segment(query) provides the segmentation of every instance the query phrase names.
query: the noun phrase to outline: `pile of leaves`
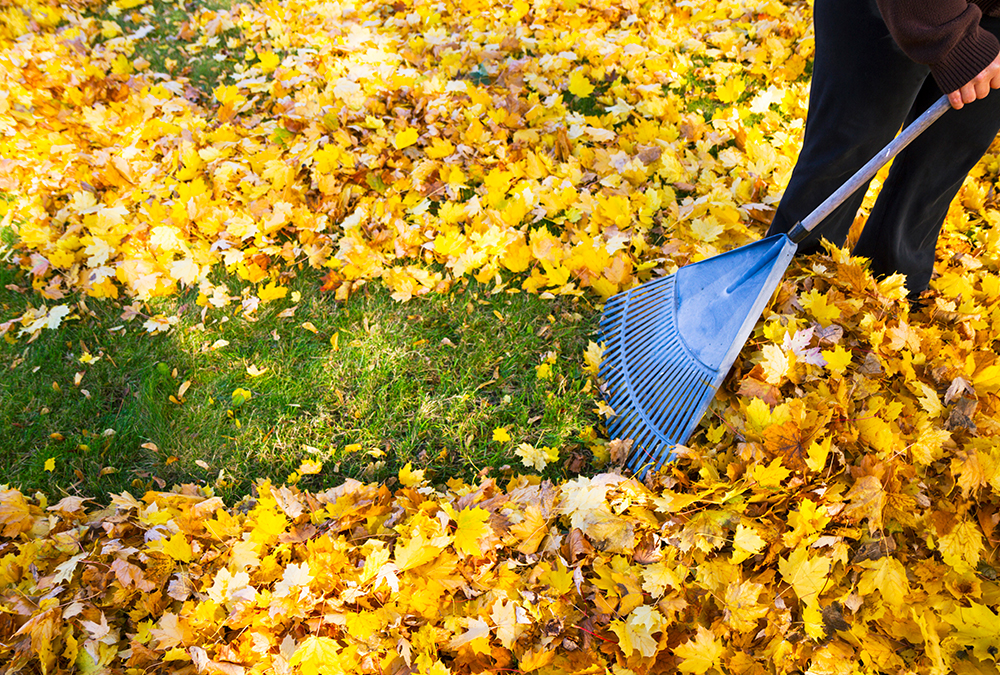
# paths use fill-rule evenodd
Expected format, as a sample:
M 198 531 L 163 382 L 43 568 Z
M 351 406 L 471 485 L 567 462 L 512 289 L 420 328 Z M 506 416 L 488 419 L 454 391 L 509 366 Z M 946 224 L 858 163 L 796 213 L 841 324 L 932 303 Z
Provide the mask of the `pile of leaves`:
M 679 460 L 643 483 L 612 472 L 555 484 L 529 476 L 434 487 L 409 466 L 400 473 L 398 489 L 352 481 L 318 494 L 261 481 L 252 495 L 229 508 L 206 487 L 182 486 L 171 491 L 115 495 L 106 509 L 71 495 L 54 504 L 7 487 L 0 490 L 0 656 L 8 672 L 156 673 L 482 673 L 486 672 L 609 673 L 925 672 L 995 673 L 1000 634 L 996 553 L 1000 518 L 1000 454 L 989 430 L 977 438 L 969 390 L 997 387 L 996 379 L 965 381 L 961 365 L 935 376 L 950 383 L 943 405 L 934 388 L 906 375 L 920 358 L 910 349 L 921 341 L 929 353 L 952 348 L 955 337 L 937 325 L 913 330 L 891 295 L 903 293 L 898 283 L 872 284 L 877 296 L 865 302 L 841 298 L 822 311 L 841 314 L 842 323 L 799 329 L 781 347 L 765 344 L 759 363 L 743 363 L 741 385 L 765 395 L 806 388 L 771 407 L 759 396 L 724 409 L 717 444 L 682 450 Z M 829 258 L 831 285 L 865 277 L 856 260 Z M 619 462 L 630 444 L 615 440 L 608 451 Z M 861 333 L 883 337 L 881 343 L 856 344 Z M 772 314 L 761 330 L 793 317 Z M 959 332 L 972 330 L 968 323 L 947 316 Z M 870 313 L 877 304 L 900 315 Z

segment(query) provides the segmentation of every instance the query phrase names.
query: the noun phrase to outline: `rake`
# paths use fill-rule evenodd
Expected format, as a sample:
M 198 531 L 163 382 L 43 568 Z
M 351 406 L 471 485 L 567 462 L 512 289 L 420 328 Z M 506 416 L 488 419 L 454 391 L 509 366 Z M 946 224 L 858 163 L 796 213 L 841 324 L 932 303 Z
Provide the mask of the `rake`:
M 675 458 L 676 446 L 684 444 L 694 432 L 779 283 L 801 240 L 949 108 L 947 97 L 942 97 L 787 234 L 774 235 L 719 255 L 680 268 L 677 272 L 615 295 L 606 302 L 599 325 L 599 341 L 606 345 L 599 373 L 605 397 L 614 414 L 606 423 L 608 437 L 633 440 L 625 466 L 641 477 Z

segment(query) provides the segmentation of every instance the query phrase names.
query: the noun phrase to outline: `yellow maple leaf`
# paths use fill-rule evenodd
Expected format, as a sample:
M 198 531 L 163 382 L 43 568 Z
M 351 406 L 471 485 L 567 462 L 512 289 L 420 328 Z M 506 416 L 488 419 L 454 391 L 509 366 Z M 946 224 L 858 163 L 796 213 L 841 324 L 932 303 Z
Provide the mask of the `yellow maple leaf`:
M 679 589 L 683 586 L 682 576 L 687 574 L 686 569 L 681 573 L 675 566 L 663 561 L 644 566 L 642 572 L 643 583 L 641 589 L 655 597 L 661 597 L 668 588 Z
M 505 427 L 499 427 L 494 429 L 492 435 L 492 439 L 497 442 L 503 443 L 507 442 L 511 440 L 509 433 Z
M 519 624 L 531 624 L 530 620 L 526 617 L 518 619 L 518 606 L 513 602 L 498 598 L 493 604 L 490 616 L 494 624 L 497 638 L 501 645 L 507 649 L 511 649 L 518 635 L 525 628 L 519 628 Z
M 325 675 L 332 672 L 346 672 L 344 668 L 340 657 L 341 647 L 337 641 L 326 637 L 310 635 L 305 638 L 297 647 L 289 660 L 289 665 L 297 667 L 303 675 Z
M 774 489 L 779 488 L 787 479 L 792 471 L 782 466 L 782 461 L 781 457 L 776 457 L 769 465 L 755 464 L 751 472 L 751 476 L 757 483 L 763 487 Z
M 674 650 L 674 654 L 682 659 L 677 668 L 680 672 L 700 675 L 717 666 L 724 651 L 724 646 L 718 642 L 711 630 L 699 625 L 695 637 L 677 646 Z
M 594 90 L 594 86 L 580 67 L 571 73 L 568 88 L 571 94 L 580 98 L 587 98 Z
M 758 397 L 754 397 L 746 407 L 745 414 L 746 421 L 751 429 L 758 434 L 762 434 L 765 429 L 772 424 L 772 415 L 770 406 Z
M 969 607 L 957 606 L 952 612 L 943 615 L 944 620 L 956 629 L 943 640 L 942 646 L 959 647 L 973 646 L 973 656 L 984 662 L 996 659 L 996 651 L 1000 644 L 1000 617 L 987 605 L 979 602 L 971 601 Z
M 311 475 L 321 473 L 323 466 L 322 462 L 309 459 L 304 459 L 297 470 L 301 475 Z
M 858 581 L 858 591 L 862 596 L 866 596 L 877 590 L 889 606 L 896 608 L 903 608 L 906 596 L 910 591 L 906 570 L 901 562 L 889 555 L 875 560 L 861 561 L 861 566 L 865 569 Z
M 734 550 L 731 559 L 731 563 L 738 564 L 762 551 L 766 545 L 766 541 L 759 536 L 756 529 L 752 526 L 746 526 L 741 523 L 737 527 L 734 537 L 733 544 Z
M 394 552 L 396 566 L 402 571 L 418 567 L 438 558 L 446 544 L 450 541 L 450 537 L 435 537 L 428 540 L 422 531 L 417 530 L 402 546 L 397 546 Z
M 603 358 L 603 354 L 605 349 L 604 345 L 589 341 L 586 349 L 583 354 L 585 364 L 585 370 L 595 376 L 598 375 Z
M 406 487 L 414 487 L 423 483 L 425 479 L 425 469 L 414 470 L 412 467 L 412 462 L 408 462 L 405 466 L 400 469 L 398 473 L 398 480 Z
M 693 233 L 698 240 L 708 243 L 715 241 L 725 230 L 725 225 L 714 218 L 707 217 L 705 218 L 698 218 L 693 221 L 690 226 Z
M 263 302 L 267 302 L 285 297 L 288 292 L 288 287 L 278 286 L 276 282 L 272 280 L 264 287 L 259 289 L 257 294 L 259 299 Z
M 408 127 L 408 128 L 398 132 L 395 135 L 392 142 L 394 147 L 398 149 L 402 149 L 414 145 L 417 141 L 419 137 L 419 132 L 416 128 Z
M 837 306 L 829 304 L 829 299 L 827 295 L 814 288 L 808 292 L 801 294 L 799 300 L 802 307 L 811 314 L 824 327 L 828 326 L 835 320 L 840 317 L 841 310 Z
M 742 78 L 735 77 L 727 80 L 716 88 L 716 95 L 720 102 L 725 103 L 730 103 L 735 102 L 746 89 L 746 85 Z
M 665 623 L 664 617 L 653 607 L 646 605 L 642 605 L 631 611 L 625 621 L 618 620 L 610 622 L 609 629 L 619 637 L 619 645 L 626 657 L 630 656 L 634 651 L 647 658 L 655 655 L 657 651 L 658 641 L 652 637 L 653 633 L 661 632 Z
M 548 531 L 548 522 L 540 507 L 534 504 L 530 504 L 526 507 L 521 521 L 512 525 L 509 532 L 522 542 L 517 546 L 517 550 L 526 555 L 532 554 L 537 550 Z
M 193 555 L 193 550 L 185 535 L 181 532 L 178 532 L 169 538 L 157 540 L 150 543 L 150 548 L 161 551 L 169 556 L 173 559 L 182 562 L 191 562 Z
M 963 521 L 958 524 L 946 535 L 939 538 L 938 543 L 938 548 L 945 563 L 961 573 L 971 572 L 978 566 L 984 546 L 982 534 L 976 524 L 970 521 Z
M 826 367 L 833 375 L 838 377 L 842 376 L 851 362 L 852 356 L 851 352 L 846 350 L 839 343 L 831 350 L 822 350 L 821 354 L 826 363 Z
M 527 443 L 521 443 L 515 450 L 515 454 L 519 457 L 525 466 L 532 467 L 539 471 L 544 470 L 548 464 L 558 459 L 558 449 L 550 447 L 535 447 Z
M 762 584 L 750 581 L 728 584 L 722 599 L 724 612 L 723 619 L 735 630 L 741 632 L 749 632 L 755 628 L 758 620 L 768 614 L 768 605 L 758 604 L 758 599 L 765 588 Z
M 533 672 L 542 668 L 552 663 L 556 657 L 556 650 L 548 648 L 540 648 L 540 649 L 529 651 L 525 653 L 518 659 L 517 666 L 520 671 L 527 672 Z
M 466 632 L 453 638 L 449 643 L 449 648 L 456 649 L 467 644 L 473 652 L 483 654 L 489 654 L 490 650 L 488 640 L 490 629 L 489 625 L 485 620 L 478 618 L 468 618 Z
M 874 534 L 882 528 L 882 514 L 887 496 L 881 482 L 876 476 L 866 475 L 858 478 L 844 498 L 848 505 L 843 512 L 848 519 L 857 522 L 867 517 L 870 533 Z
M 482 556 L 482 551 L 478 541 L 492 531 L 488 523 L 490 515 L 488 511 L 475 507 L 461 510 L 454 514 L 457 527 L 455 533 L 454 544 L 456 549 L 469 555 Z
M 777 386 L 781 385 L 787 375 L 790 366 L 789 359 L 780 346 L 772 344 L 767 344 L 762 348 L 763 358 L 760 364 L 764 372 L 765 381 L 769 384 Z
M 778 569 L 785 581 L 791 585 L 802 602 L 807 605 L 815 607 L 818 603 L 818 597 L 827 584 L 827 577 L 832 566 L 832 560 L 828 557 L 817 555 L 810 557 L 808 548 L 804 546 L 799 546 L 786 558 L 779 558 Z

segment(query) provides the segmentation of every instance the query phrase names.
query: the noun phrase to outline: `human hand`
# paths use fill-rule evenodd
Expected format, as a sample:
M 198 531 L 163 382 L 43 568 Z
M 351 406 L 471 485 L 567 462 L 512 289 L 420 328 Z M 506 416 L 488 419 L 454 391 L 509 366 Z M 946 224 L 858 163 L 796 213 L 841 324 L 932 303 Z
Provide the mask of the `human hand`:
M 959 89 L 948 94 L 948 98 L 952 108 L 957 110 L 962 108 L 964 104 L 971 103 L 976 100 L 984 98 L 988 95 L 991 89 L 1000 89 L 1000 53 L 996 58 L 978 75 Z

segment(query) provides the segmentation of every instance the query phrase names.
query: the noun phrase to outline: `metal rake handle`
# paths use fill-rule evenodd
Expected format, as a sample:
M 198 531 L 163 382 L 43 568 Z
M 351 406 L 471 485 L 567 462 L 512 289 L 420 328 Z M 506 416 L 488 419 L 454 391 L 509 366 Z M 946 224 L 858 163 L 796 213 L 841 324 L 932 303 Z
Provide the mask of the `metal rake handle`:
M 787 235 L 793 242 L 799 243 L 823 220 L 828 216 L 848 198 L 870 180 L 883 167 L 942 115 L 950 106 L 947 96 L 942 96 L 918 118 L 901 132 L 898 136 L 862 167 L 846 182 L 792 229 Z

